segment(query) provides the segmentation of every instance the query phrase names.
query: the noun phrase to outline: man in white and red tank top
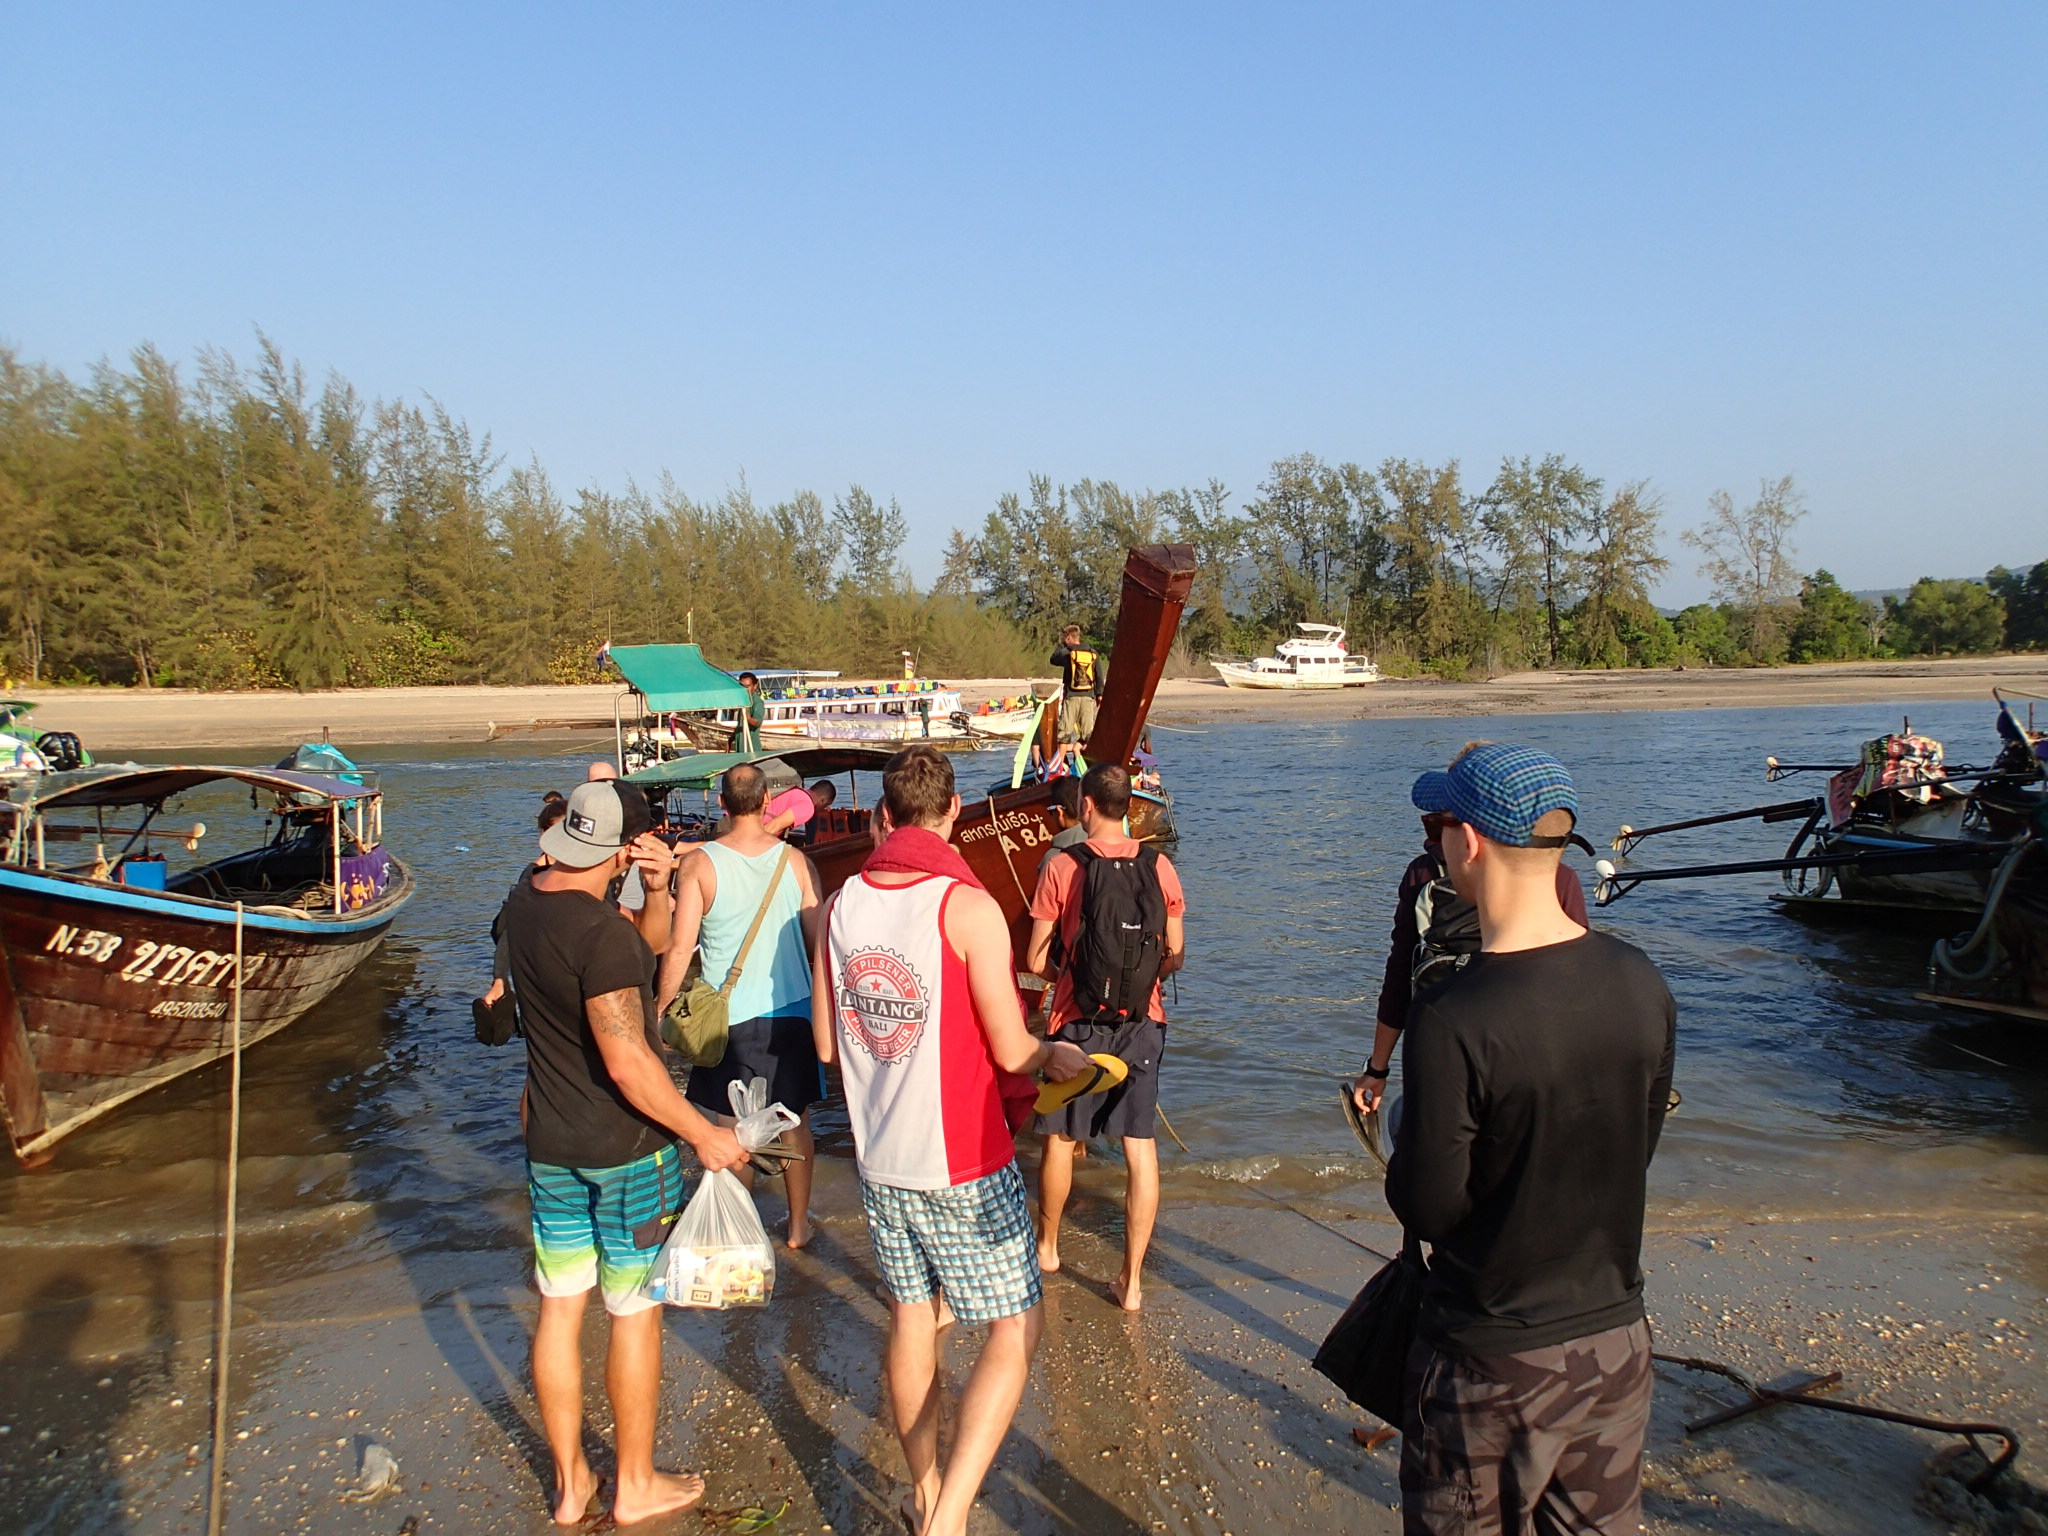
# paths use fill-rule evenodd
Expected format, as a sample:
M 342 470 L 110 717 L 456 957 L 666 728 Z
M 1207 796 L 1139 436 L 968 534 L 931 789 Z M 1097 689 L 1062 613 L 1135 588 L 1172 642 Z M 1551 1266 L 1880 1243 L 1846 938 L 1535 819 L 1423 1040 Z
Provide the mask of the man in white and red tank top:
M 947 840 L 960 808 L 949 761 L 922 745 L 897 754 L 884 772 L 881 817 L 890 832 L 873 857 L 827 904 L 813 987 L 813 1030 L 820 1060 L 839 1063 L 854 1134 L 861 1193 L 876 1261 L 891 1295 L 886 1377 L 890 1405 L 914 1486 L 904 1506 L 920 1536 L 964 1536 L 969 1510 L 1020 1401 L 1041 1328 L 1042 1290 L 1031 1217 L 1004 1107 L 1005 1079 L 1039 1072 L 1062 1081 L 1090 1068 L 1085 1054 L 1070 1044 L 1041 1045 L 1025 1029 L 1006 921 Z M 946 1304 L 961 1323 L 990 1326 L 990 1335 L 960 1396 L 949 1462 L 938 1465 L 937 1331 Z

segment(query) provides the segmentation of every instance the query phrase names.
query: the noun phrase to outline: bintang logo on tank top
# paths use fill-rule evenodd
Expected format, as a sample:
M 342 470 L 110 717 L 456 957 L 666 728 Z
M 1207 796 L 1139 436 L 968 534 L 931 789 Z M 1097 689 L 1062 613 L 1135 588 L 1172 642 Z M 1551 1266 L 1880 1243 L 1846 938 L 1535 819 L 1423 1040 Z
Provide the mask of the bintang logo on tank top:
M 930 994 L 914 968 L 893 950 L 871 949 L 856 952 L 845 961 L 837 998 L 842 1026 L 879 1062 L 887 1066 L 902 1059 L 918 1044 L 930 1013 Z

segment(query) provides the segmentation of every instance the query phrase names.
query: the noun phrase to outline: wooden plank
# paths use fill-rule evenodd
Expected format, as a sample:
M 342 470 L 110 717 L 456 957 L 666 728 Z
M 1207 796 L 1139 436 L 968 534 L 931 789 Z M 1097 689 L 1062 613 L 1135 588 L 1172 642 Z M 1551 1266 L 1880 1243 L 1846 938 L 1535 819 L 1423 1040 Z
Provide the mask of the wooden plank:
M 1925 992 L 1915 992 L 1916 999 L 1945 1006 L 2001 1017 L 2015 1018 L 2032 1022 L 2048 1023 L 2048 1010 L 1982 999 Z
M 33 1054 L 13 983 L 10 958 L 0 946 L 0 1111 L 12 1145 L 18 1150 L 47 1130 L 47 1106 L 41 1085 L 39 1067 Z

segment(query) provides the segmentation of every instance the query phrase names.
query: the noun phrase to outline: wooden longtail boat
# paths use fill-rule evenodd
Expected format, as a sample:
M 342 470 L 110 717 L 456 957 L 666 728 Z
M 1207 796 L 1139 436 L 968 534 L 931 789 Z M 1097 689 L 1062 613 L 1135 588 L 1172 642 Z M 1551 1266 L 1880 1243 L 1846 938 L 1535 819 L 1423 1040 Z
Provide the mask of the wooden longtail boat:
M 1766 759 L 1767 782 L 1798 774 L 1825 772 L 1831 777 L 1824 791 L 1807 797 L 1639 829 L 1624 825 L 1612 842 L 1614 852 L 1627 856 L 1648 838 L 1746 821 L 1798 824 L 1782 855 L 1766 858 L 1655 868 L 1602 860 L 1596 902 L 1604 906 L 1642 883 L 1771 872 L 1779 874 L 1784 888 L 1772 897 L 1784 910 L 1806 917 L 1912 918 L 1942 923 L 1979 917 L 2003 870 L 2024 848 L 2044 801 L 2043 733 L 2019 722 L 1997 689 L 1999 753 L 1988 767 L 1945 767 L 1940 743 L 1905 729 L 1864 743 L 1857 764 L 1784 764 L 1774 757 Z
M 127 765 L 44 775 L 11 785 L 0 805 L 0 1108 L 11 1149 L 25 1164 L 43 1161 L 62 1137 L 123 1103 L 226 1055 L 235 987 L 240 982 L 243 1046 L 282 1029 L 340 986 L 374 950 L 413 891 L 411 873 L 381 848 L 381 794 L 368 774 L 340 778 L 275 768 Z M 168 802 L 202 786 L 247 785 L 255 801 L 267 796 L 276 827 L 254 848 L 174 871 L 152 846 L 174 841 L 195 852 L 205 826 L 169 831 L 154 825 Z M 242 965 L 235 964 L 238 900 L 242 903 Z
M 1186 544 L 1134 547 L 1127 558 L 1109 676 L 1085 754 L 1090 761 L 1128 762 L 1138 744 L 1196 572 L 1194 550 Z M 1003 907 L 1020 954 L 1029 931 L 1028 909 L 1040 862 L 1055 831 L 1051 784 L 1037 783 L 966 800 L 951 838 L 972 870 Z M 820 747 L 777 754 L 712 754 L 670 761 L 628 775 L 628 781 L 650 788 L 707 788 L 724 769 L 739 761 L 759 761 L 770 769 L 771 788 L 842 772 L 879 771 L 892 753 L 870 747 Z M 827 811 L 808 849 L 828 894 L 857 872 L 872 849 L 867 812 L 850 803 Z
M 1108 680 L 1085 752 L 1091 762 L 1126 762 L 1135 751 L 1197 570 L 1193 548 L 1182 544 L 1132 548 L 1126 562 Z M 1039 863 L 1055 831 L 1049 784 L 1032 784 L 965 803 L 951 837 L 971 869 L 1002 906 L 1020 954 L 1030 931 L 1028 910 Z M 810 851 L 828 893 L 856 873 L 870 852 L 871 842 L 863 833 L 815 843 Z

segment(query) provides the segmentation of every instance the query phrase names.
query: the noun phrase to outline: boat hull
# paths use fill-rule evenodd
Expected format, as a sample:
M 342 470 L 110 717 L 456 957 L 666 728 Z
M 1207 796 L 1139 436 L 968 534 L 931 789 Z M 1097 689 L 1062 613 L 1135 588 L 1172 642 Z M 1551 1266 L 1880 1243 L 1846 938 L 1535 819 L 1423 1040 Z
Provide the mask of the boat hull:
M 2048 1010 L 2048 891 L 2038 889 L 2008 894 L 1996 915 L 1998 938 L 2009 960 L 2027 1006 L 2035 1010 Z
M 1140 843 L 1160 843 L 1172 841 L 1177 837 L 1171 795 L 1163 791 L 1134 791 L 1127 810 L 1126 822 L 1129 835 Z
M 24 1161 L 39 1161 L 66 1135 L 137 1096 L 216 1060 L 229 1052 L 236 977 L 234 907 L 228 904 L 128 888 L 14 866 L 0 867 L 0 1104 L 12 1150 Z M 244 913 L 241 1032 L 244 1047 L 284 1028 L 342 985 L 377 947 L 413 890 L 411 875 L 394 859 L 385 892 L 366 908 L 338 916 L 259 906 Z

